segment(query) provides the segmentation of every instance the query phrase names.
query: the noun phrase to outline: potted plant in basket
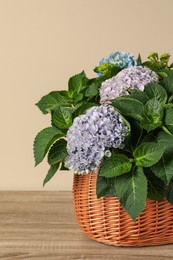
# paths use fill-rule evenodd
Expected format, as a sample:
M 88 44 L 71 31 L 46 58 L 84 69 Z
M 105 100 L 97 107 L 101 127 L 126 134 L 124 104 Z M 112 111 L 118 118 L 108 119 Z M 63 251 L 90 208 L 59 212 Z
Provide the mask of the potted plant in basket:
M 147 61 L 142 62 L 140 54 L 136 60 L 132 54 L 121 52 L 116 52 L 101 60 L 99 64 L 94 70 L 98 75 L 94 78 L 88 79 L 84 71 L 70 78 L 68 84 L 68 90 L 54 91 L 45 96 L 36 104 L 44 114 L 50 113 L 51 119 L 51 126 L 44 129 L 38 133 L 34 141 L 34 150 L 35 164 L 37 165 L 47 156 L 50 167 L 44 181 L 44 186 L 58 170 L 72 170 L 74 174 L 74 198 L 76 214 L 81 228 L 92 238 L 98 241 L 114 245 L 124 245 L 133 246 L 165 244 L 173 242 L 173 182 L 173 64 L 169 64 L 170 54 L 163 54 L 159 57 L 158 53 L 151 53 Z

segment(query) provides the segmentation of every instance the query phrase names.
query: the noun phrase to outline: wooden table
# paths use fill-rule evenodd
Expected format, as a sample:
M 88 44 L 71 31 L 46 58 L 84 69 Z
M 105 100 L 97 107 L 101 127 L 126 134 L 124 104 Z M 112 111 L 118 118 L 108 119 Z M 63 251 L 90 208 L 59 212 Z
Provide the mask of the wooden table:
M 133 248 L 125 248 L 109 246 L 96 242 L 88 238 L 79 228 L 73 214 L 72 192 L 49 192 L 45 191 L 41 192 L 8 192 L 0 191 L 0 259 L 9 259 L 13 260 L 18 259 L 37 259 L 66 260 L 75 259 L 112 260 L 114 259 L 119 260 L 160 260 L 173 259 L 173 245 L 159 246 L 155 247 Z

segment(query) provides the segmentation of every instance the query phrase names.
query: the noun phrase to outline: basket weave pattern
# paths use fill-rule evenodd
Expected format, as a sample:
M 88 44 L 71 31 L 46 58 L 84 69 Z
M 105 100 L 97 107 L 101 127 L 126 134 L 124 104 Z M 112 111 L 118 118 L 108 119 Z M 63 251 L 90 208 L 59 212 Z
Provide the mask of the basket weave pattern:
M 132 220 L 124 210 L 121 205 L 117 197 L 106 197 L 97 199 L 96 194 L 96 189 L 97 173 L 91 173 L 86 175 L 74 175 L 74 181 L 73 188 L 74 198 L 75 214 L 81 229 L 91 238 L 99 242 L 111 245 L 120 246 L 138 246 L 157 245 L 173 243 L 173 206 L 165 200 L 162 202 L 158 202 L 147 199 L 145 210 L 144 210 L 135 223 Z

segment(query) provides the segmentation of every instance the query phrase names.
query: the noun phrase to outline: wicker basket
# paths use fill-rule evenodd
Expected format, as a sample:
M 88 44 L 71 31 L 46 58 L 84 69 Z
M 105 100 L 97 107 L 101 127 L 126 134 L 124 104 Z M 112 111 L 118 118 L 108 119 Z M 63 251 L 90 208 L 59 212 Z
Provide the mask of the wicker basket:
M 144 210 L 135 223 L 131 219 L 124 210 L 116 197 L 106 197 L 97 199 L 96 194 L 96 190 L 97 172 L 85 175 L 74 175 L 74 184 L 73 188 L 74 196 L 74 203 L 76 216 L 81 229 L 91 238 L 99 242 L 111 245 L 120 246 L 144 246 L 159 245 L 173 243 L 173 205 L 170 205 L 166 200 L 162 202 L 158 202 L 147 199 L 145 210 Z

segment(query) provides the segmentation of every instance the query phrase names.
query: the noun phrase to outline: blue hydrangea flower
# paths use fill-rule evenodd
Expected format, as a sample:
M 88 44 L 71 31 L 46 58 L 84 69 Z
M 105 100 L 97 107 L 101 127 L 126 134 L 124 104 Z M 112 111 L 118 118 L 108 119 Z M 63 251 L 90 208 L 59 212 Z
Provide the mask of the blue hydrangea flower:
M 109 156 L 111 155 L 106 149 L 111 147 L 118 148 L 122 148 L 125 137 L 129 131 L 128 127 L 125 124 L 120 115 L 113 107 L 109 106 L 95 106 L 88 110 L 85 114 L 80 116 L 75 119 L 72 125 L 69 129 L 67 133 L 67 145 L 68 155 L 66 159 L 66 167 L 78 174 L 85 174 L 97 170 L 99 166 L 104 155 Z
M 115 52 L 111 54 L 106 58 L 104 58 L 99 61 L 99 65 L 107 63 L 110 63 L 116 65 L 116 66 L 121 68 L 125 68 L 133 66 L 136 66 L 137 64 L 137 62 L 133 54 L 129 53 L 121 52 Z
M 156 73 L 155 72 L 150 70 L 149 68 L 140 66 L 135 66 L 133 67 L 127 68 L 122 70 L 115 76 L 103 82 L 100 89 L 100 103 L 103 104 L 110 104 L 112 99 L 113 99 L 120 96 L 127 95 L 128 95 L 128 91 L 127 93 L 128 88 L 136 89 L 139 90 L 143 91 L 145 86 L 149 83 L 158 81 L 158 77 Z

